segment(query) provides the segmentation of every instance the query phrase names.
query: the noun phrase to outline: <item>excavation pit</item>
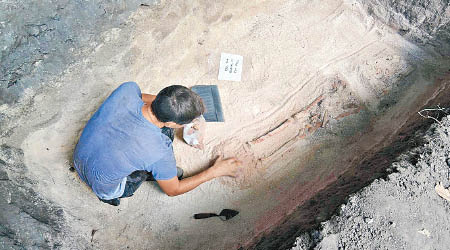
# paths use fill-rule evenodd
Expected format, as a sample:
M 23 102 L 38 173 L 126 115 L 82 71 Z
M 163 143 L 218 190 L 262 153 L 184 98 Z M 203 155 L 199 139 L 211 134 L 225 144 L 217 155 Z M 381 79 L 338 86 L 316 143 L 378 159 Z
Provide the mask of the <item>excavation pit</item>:
M 417 114 L 422 109 L 448 106 L 450 93 L 448 47 L 438 27 L 445 27 L 447 19 L 427 19 L 435 28 L 436 36 L 427 39 L 425 27 L 405 33 L 402 24 L 382 17 L 381 12 L 395 16 L 396 6 L 375 7 L 368 3 L 335 0 L 325 4 L 314 1 L 215 2 L 185 3 L 170 1 L 140 6 L 129 14 L 119 26 L 104 29 L 90 44 L 83 45 L 87 52 L 55 78 L 38 87 L 27 87 L 19 102 L 4 99 L 0 110 L 6 119 L 2 122 L 1 163 L 10 182 L 5 185 L 5 207 L 25 211 L 44 228 L 45 236 L 26 236 L 27 229 L 9 222 L 1 222 L 16 233 L 15 240 L 26 247 L 36 238 L 46 238 L 41 244 L 64 248 L 123 249 L 245 249 L 249 248 L 273 249 L 290 247 L 298 233 L 313 227 L 330 216 L 348 195 L 369 184 L 373 179 L 385 176 L 390 163 L 402 152 L 412 147 L 419 139 L 414 133 L 433 122 Z M 244 162 L 244 173 L 237 179 L 224 177 L 213 180 L 182 196 L 168 198 L 155 184 L 145 183 L 132 198 L 124 199 L 118 208 L 101 203 L 75 173 L 69 171 L 73 149 L 86 122 L 111 92 L 124 81 L 136 81 L 144 93 L 156 93 L 165 86 L 176 84 L 188 86 L 210 84 L 219 86 L 226 123 L 207 123 L 204 151 L 187 146 L 179 136 L 175 139 L 174 148 L 177 163 L 189 176 L 205 169 L 216 156 L 237 157 Z M 221 52 L 243 55 L 244 61 L 241 82 L 219 81 L 217 77 Z M 239 214 L 228 221 L 209 219 L 196 221 L 191 217 L 196 213 L 220 211 L 225 208 L 238 210 Z M 2 95 L 21 86 L 13 84 L 2 91 Z M 436 2 L 434 17 L 444 15 Z M 18 186 L 24 195 L 13 195 Z

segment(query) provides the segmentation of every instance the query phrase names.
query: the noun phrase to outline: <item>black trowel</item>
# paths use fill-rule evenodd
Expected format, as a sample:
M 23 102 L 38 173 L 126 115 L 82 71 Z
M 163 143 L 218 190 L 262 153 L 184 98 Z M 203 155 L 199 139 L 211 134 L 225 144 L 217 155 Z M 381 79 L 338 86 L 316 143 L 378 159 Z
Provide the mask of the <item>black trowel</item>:
M 202 213 L 194 214 L 194 218 L 197 219 L 203 219 L 213 217 L 218 217 L 222 220 L 225 221 L 230 219 L 236 216 L 239 212 L 235 210 L 229 209 L 224 209 L 219 213 L 221 214 L 209 213 Z

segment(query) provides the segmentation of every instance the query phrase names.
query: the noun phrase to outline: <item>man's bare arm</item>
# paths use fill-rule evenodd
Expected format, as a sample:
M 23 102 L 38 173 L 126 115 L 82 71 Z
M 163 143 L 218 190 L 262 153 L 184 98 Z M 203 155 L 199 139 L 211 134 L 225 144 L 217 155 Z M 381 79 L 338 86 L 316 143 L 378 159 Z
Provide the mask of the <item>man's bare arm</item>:
M 176 196 L 190 191 L 196 188 L 201 184 L 217 177 L 223 176 L 227 176 L 236 177 L 238 168 L 241 164 L 241 162 L 235 158 L 231 158 L 224 160 L 220 158 L 215 161 L 212 167 L 194 176 L 183 179 L 180 181 L 175 177 L 169 180 L 159 180 L 157 181 L 161 188 L 167 195 L 172 196 Z
M 142 99 L 144 103 L 151 103 L 156 97 L 155 95 L 147 94 L 142 93 L 141 96 L 142 94 Z

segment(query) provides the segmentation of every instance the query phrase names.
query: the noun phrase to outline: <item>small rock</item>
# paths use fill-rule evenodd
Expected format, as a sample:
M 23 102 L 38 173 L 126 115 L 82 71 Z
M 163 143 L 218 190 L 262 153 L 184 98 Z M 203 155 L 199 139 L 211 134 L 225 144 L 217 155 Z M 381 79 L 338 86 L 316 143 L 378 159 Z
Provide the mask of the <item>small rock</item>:
M 418 233 L 422 234 L 428 237 L 429 239 L 431 235 L 431 234 L 428 230 L 424 228 L 424 229 L 418 231 Z
M 368 217 L 365 217 L 364 220 L 365 223 L 370 224 L 373 222 L 373 219 Z
M 39 35 L 40 31 L 39 27 L 35 26 L 29 26 L 27 30 L 27 33 L 32 36 L 37 37 Z

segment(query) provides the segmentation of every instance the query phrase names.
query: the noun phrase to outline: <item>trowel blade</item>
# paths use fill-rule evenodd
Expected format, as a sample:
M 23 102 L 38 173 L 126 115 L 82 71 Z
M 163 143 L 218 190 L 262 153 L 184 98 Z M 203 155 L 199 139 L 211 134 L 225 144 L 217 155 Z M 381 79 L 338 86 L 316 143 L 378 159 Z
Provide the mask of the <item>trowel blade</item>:
M 224 216 L 226 221 L 227 220 L 228 220 L 234 217 L 238 214 L 239 214 L 239 212 L 235 210 L 229 209 L 224 209 L 220 212 L 219 216 Z

